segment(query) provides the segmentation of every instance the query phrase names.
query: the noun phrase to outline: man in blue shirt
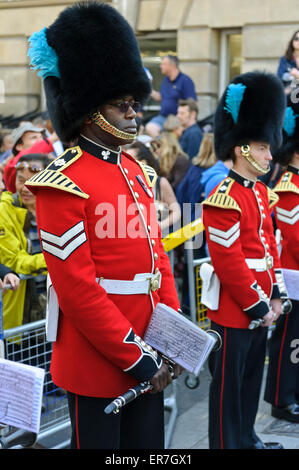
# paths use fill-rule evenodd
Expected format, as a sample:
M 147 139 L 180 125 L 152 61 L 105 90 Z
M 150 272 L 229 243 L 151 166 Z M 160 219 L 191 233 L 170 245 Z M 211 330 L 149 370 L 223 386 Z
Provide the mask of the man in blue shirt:
M 172 114 L 176 115 L 177 113 L 178 103 L 180 99 L 186 99 L 191 97 L 197 101 L 197 97 L 194 84 L 191 78 L 179 70 L 179 62 L 177 57 L 172 55 L 168 55 L 163 58 L 160 66 L 162 74 L 165 75 L 159 91 L 152 90 L 151 97 L 156 101 L 161 102 L 160 114 L 154 117 L 146 126 L 146 133 L 155 139 L 158 136 L 163 128 L 164 123 L 168 115 Z
M 190 160 L 198 154 L 202 139 L 203 135 L 201 129 L 197 123 L 198 107 L 197 102 L 192 98 L 187 98 L 189 99 L 179 101 L 177 116 L 180 122 L 181 127 L 183 132 L 179 140 L 182 150 L 189 156 Z

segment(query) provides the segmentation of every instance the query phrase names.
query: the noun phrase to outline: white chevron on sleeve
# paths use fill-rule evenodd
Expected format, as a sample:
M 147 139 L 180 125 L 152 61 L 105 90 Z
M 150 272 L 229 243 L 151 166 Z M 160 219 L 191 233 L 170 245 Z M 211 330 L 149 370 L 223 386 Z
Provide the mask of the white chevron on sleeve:
M 83 220 L 77 224 L 69 229 L 64 234 L 60 236 L 41 230 L 40 231 L 42 249 L 47 252 L 59 258 L 64 261 L 72 253 L 88 239 L 84 230 L 84 225 Z M 58 248 L 62 246 L 65 248 Z
M 63 246 L 70 240 L 83 231 L 84 227 L 84 225 L 83 221 L 81 221 L 66 231 L 63 235 L 59 236 L 53 234 L 45 231 L 41 229 L 40 231 L 41 239 L 50 243 L 52 243 L 58 246 Z
M 299 220 L 299 205 L 297 205 L 290 211 L 286 211 L 288 210 L 278 207 L 276 207 L 277 217 L 277 219 L 288 224 L 293 225 Z
M 208 230 L 210 235 L 210 240 L 223 246 L 228 248 L 229 247 L 239 238 L 240 234 L 240 222 L 235 223 L 231 228 L 226 231 L 221 230 L 211 226 L 208 226 Z

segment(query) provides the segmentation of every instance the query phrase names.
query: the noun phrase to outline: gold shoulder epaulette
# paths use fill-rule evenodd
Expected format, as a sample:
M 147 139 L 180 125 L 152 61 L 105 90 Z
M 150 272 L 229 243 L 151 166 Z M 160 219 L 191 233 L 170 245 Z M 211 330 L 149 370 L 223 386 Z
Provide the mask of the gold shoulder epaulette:
M 279 197 L 273 190 L 268 187 L 267 188 L 268 197 L 269 203 L 269 208 L 271 208 L 278 202 L 279 198 Z
M 299 194 L 299 188 L 293 183 L 292 182 L 292 175 L 294 175 L 290 172 L 285 172 L 287 173 L 284 173 L 279 182 L 275 187 L 273 190 L 275 193 L 284 192 L 293 192 L 297 194 Z
M 230 178 L 226 178 L 219 186 L 215 192 L 205 200 L 204 200 L 202 204 L 226 209 L 231 209 L 239 211 L 241 213 L 241 209 L 238 204 L 233 198 L 233 197 L 229 195 L 230 190 L 234 182 L 234 180 Z
M 50 187 L 68 192 L 76 195 L 83 198 L 88 199 L 89 195 L 85 193 L 68 177 L 61 172 L 79 158 L 83 154 L 79 146 L 65 150 L 65 152 L 48 165 L 46 169 L 36 174 L 27 181 L 25 185 L 39 187 Z
M 157 179 L 157 174 L 155 170 L 152 167 L 141 162 L 136 160 L 137 164 L 138 163 L 142 170 L 146 180 L 150 188 L 154 187 Z

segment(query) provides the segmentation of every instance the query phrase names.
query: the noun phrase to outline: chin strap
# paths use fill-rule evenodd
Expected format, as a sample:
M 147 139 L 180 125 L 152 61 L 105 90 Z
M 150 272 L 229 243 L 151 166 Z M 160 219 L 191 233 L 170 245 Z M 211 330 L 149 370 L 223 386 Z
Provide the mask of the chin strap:
M 96 124 L 103 130 L 108 133 L 113 135 L 114 136 L 123 140 L 132 140 L 136 138 L 137 134 L 138 133 L 134 134 L 124 132 L 118 129 L 108 122 L 100 112 L 94 112 L 90 117 L 91 120 Z
M 267 169 L 265 169 L 255 160 L 254 159 L 250 153 L 250 146 L 248 145 L 243 145 L 241 148 L 241 153 L 252 166 L 256 169 L 263 174 L 269 173 L 270 167 Z

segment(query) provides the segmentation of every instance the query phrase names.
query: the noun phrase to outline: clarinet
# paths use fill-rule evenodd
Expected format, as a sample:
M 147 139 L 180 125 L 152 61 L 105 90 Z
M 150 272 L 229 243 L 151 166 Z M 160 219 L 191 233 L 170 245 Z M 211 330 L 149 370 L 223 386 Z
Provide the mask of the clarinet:
M 110 414 L 112 413 L 117 414 L 121 408 L 135 399 L 139 396 L 150 391 L 153 387 L 150 381 L 145 381 L 130 389 L 123 394 L 119 396 L 110 403 L 104 410 L 105 414 Z M 218 351 L 222 345 L 222 341 L 221 337 L 217 331 L 211 330 L 207 330 L 207 333 L 214 337 L 216 341 L 213 348 L 213 351 Z M 160 354 L 163 360 L 163 362 L 167 364 L 171 376 L 175 375 L 174 374 L 173 369 L 174 369 L 175 363 L 172 359 L 162 354 Z
M 135 399 L 139 396 L 152 390 L 153 387 L 150 381 L 145 381 L 141 383 L 125 392 L 124 394 L 119 396 L 110 403 L 104 410 L 105 414 L 110 414 L 112 413 L 117 414 L 121 408 Z M 162 354 L 159 355 L 163 358 L 163 362 L 167 364 L 169 371 L 171 376 L 175 375 L 173 371 L 175 364 L 175 362 L 166 356 Z
M 288 314 L 292 309 L 292 304 L 290 300 L 288 299 L 284 301 L 282 305 L 282 314 Z M 250 325 L 249 325 L 248 329 L 252 330 L 261 326 L 264 322 L 263 318 L 258 318 L 258 319 L 251 321 Z
M 104 410 L 105 414 L 109 414 L 108 415 L 112 413 L 116 414 L 120 411 L 120 407 L 121 408 L 135 399 L 139 396 L 145 393 L 150 391 L 152 389 L 152 385 L 149 381 L 145 381 L 132 388 L 127 391 L 122 395 L 121 395 L 111 402 Z

